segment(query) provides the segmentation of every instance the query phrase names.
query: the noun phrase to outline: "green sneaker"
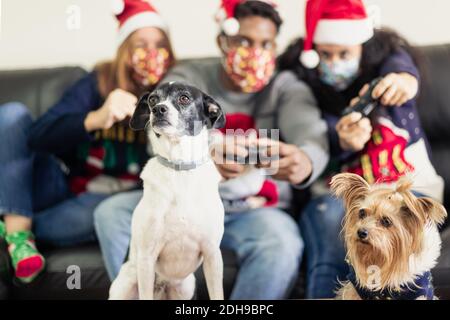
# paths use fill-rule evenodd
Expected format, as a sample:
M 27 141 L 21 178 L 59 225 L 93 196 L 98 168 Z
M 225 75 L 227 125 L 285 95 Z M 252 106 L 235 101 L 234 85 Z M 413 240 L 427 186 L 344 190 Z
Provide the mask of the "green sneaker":
M 6 240 L 8 244 L 8 250 L 11 257 L 13 267 L 15 271 L 15 276 L 21 281 L 25 283 L 30 283 L 38 276 L 45 266 L 45 261 L 43 256 L 38 251 L 35 245 L 34 236 L 31 231 L 19 231 L 6 235 Z
M 6 234 L 6 228 L 5 224 L 1 219 L 0 221 L 0 239 L 1 239 L 5 238 Z

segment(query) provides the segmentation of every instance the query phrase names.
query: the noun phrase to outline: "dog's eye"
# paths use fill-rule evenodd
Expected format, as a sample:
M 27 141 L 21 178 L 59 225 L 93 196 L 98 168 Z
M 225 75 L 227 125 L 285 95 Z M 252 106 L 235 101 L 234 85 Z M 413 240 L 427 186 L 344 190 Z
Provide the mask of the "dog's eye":
M 150 106 L 152 107 L 156 105 L 159 101 L 159 97 L 157 96 L 152 96 L 150 97 L 149 97 L 148 101 Z
M 178 100 L 178 102 L 182 105 L 188 105 L 190 102 L 190 98 L 186 95 L 181 95 Z
M 388 218 L 386 217 L 382 217 L 380 221 L 381 225 L 386 228 L 390 227 L 392 225 L 392 221 Z
M 359 217 L 360 219 L 364 219 L 367 215 L 366 211 L 364 210 L 366 209 L 360 209 L 359 212 Z

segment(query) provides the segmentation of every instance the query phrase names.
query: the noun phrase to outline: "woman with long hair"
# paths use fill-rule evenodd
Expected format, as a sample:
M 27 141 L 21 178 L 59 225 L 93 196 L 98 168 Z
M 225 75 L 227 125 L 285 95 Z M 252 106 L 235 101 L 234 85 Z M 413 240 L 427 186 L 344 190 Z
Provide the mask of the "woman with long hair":
M 114 10 L 119 23 L 117 55 L 113 61 L 100 64 L 66 91 L 59 102 L 34 123 L 26 107 L 15 102 L 0 107 L 0 132 L 3 142 L 0 146 L 0 214 L 3 219 L 0 223 L 0 236 L 5 236 L 16 277 L 23 282 L 31 282 L 44 269 L 45 261 L 35 245 L 35 240 L 55 246 L 69 246 L 96 240 L 92 213 L 99 203 L 114 193 L 139 187 L 139 173 L 148 158 L 146 136 L 129 130 L 128 119 L 134 111 L 136 102 L 141 94 L 155 87 L 175 61 L 164 21 L 148 2 L 137 0 L 115 1 Z
M 339 236 L 344 210 L 342 203 L 330 194 L 327 183 L 333 174 L 346 171 L 361 175 L 369 183 L 382 183 L 391 184 L 407 173 L 414 173 L 413 191 L 442 200 L 443 182 L 431 164 L 427 140 L 421 127 L 416 105 L 420 78 L 417 55 L 408 42 L 394 31 L 386 29 L 375 30 L 361 0 L 308 0 L 306 8 L 306 37 L 295 41 L 279 58 L 279 68 L 293 71 L 311 87 L 324 119 L 327 123 L 331 157 L 328 169 L 321 180 L 323 184 L 316 184 L 312 189 L 314 196 L 301 215 L 299 223 L 304 240 L 307 264 L 307 298 L 329 298 L 334 296 L 339 281 L 345 278 L 347 271 L 343 243 Z M 366 93 L 371 82 L 373 87 L 371 94 L 378 104 L 368 118 L 358 111 L 343 115 L 345 108 L 358 102 L 360 96 Z

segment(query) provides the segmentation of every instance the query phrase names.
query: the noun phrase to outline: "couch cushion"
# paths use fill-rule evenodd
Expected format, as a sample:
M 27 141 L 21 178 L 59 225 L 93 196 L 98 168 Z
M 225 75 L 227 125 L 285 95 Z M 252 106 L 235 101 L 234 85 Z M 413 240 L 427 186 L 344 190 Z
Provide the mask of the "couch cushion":
M 79 67 L 62 67 L 58 68 L 41 69 L 25 70 L 0 71 L 0 105 L 7 102 L 17 101 L 22 103 L 29 107 L 32 113 L 35 117 L 39 116 L 58 101 L 62 95 L 65 89 L 86 74 L 86 71 Z
M 110 284 L 103 262 L 99 248 L 95 245 L 87 245 L 78 247 L 58 249 L 42 250 L 46 260 L 46 268 L 45 272 L 30 284 L 25 285 L 14 281 L 11 287 L 11 298 L 16 299 L 106 299 L 108 295 L 108 291 Z M 67 283 L 70 276 L 73 275 L 73 271 L 68 273 L 68 266 L 75 266 L 79 267 L 80 273 L 80 289 L 69 289 Z
M 450 78 L 450 44 L 446 45 L 439 45 L 419 47 L 420 61 L 422 65 L 422 80 L 420 94 L 418 101 L 418 110 L 421 117 L 421 121 L 429 139 L 434 142 L 446 142 L 450 137 L 450 91 L 448 85 Z
M 47 267 L 44 273 L 40 276 L 32 283 L 27 285 L 21 284 L 16 281 L 10 284 L 9 297 L 15 299 L 107 299 L 110 285 L 110 281 L 105 270 L 100 250 L 96 245 L 88 245 L 72 248 L 43 250 L 46 260 Z M 222 253 L 224 262 L 224 288 L 226 298 L 230 295 L 237 272 L 236 258 L 233 252 L 225 249 Z M 72 273 L 67 273 L 68 267 L 73 265 L 78 266 L 80 269 L 81 290 L 67 288 L 67 282 Z M 196 273 L 197 284 L 196 299 L 209 299 L 202 268 L 200 267 Z M 8 281 L 2 285 L 6 288 Z M 0 294 L 2 288 L 0 282 Z
M 450 44 L 418 47 L 422 66 L 422 80 L 420 94 L 418 101 L 418 109 L 421 119 L 422 125 L 430 142 L 432 150 L 432 161 L 438 174 L 442 176 L 445 182 L 445 191 L 444 202 L 447 208 L 450 208 L 450 169 L 448 165 L 450 158 L 450 150 L 448 142 L 450 138 L 450 91 L 448 85 L 450 78 Z

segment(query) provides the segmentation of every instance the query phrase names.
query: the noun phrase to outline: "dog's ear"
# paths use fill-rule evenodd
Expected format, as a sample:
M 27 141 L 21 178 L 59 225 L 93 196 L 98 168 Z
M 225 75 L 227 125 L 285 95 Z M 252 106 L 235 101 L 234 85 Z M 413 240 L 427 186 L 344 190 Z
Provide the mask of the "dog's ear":
M 405 204 L 409 211 L 423 222 L 430 220 L 437 225 L 442 225 L 447 217 L 447 212 L 445 208 L 438 202 L 432 199 L 427 197 L 423 197 L 417 198 L 411 193 L 408 195 L 403 194 L 403 197 Z
M 148 98 L 150 94 L 151 93 L 147 92 L 146 93 L 142 95 L 137 104 L 136 107 L 135 111 L 131 119 L 129 124 L 131 129 L 136 130 L 144 130 L 150 118 L 150 108 L 148 102 Z
M 342 199 L 347 210 L 351 205 L 351 204 L 358 200 L 362 200 L 368 195 L 370 187 L 369 185 L 363 178 L 356 174 L 348 173 L 342 173 L 334 176 L 331 181 L 331 189 L 334 194 L 338 197 Z
M 203 101 L 204 113 L 206 117 L 207 121 L 207 129 L 215 128 L 213 129 L 219 129 L 224 127 L 226 122 L 224 113 L 221 107 L 213 98 L 208 95 L 203 93 Z
M 428 218 L 436 224 L 438 225 L 442 225 L 444 223 L 447 216 L 447 212 L 444 206 L 442 205 L 438 202 L 430 198 L 424 197 L 416 199 L 420 202 L 420 204 L 423 209 L 427 214 Z

